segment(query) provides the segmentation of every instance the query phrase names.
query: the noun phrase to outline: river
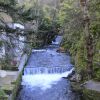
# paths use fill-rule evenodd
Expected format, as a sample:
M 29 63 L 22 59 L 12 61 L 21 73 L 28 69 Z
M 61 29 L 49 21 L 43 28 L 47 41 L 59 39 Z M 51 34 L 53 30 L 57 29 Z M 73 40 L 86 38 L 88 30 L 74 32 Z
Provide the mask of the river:
M 25 68 L 24 71 L 22 78 L 22 82 L 21 85 L 22 87 L 19 93 L 17 100 L 79 100 L 79 98 L 75 93 L 71 91 L 70 81 L 67 79 L 66 79 L 62 77 L 66 77 L 70 74 L 71 74 L 74 68 L 72 64 L 70 62 L 70 56 L 68 54 L 64 53 L 60 53 L 56 52 L 59 47 L 60 41 L 61 43 L 62 36 L 58 36 L 55 42 L 52 42 L 52 44 L 42 49 L 34 50 L 33 50 L 31 55 Z

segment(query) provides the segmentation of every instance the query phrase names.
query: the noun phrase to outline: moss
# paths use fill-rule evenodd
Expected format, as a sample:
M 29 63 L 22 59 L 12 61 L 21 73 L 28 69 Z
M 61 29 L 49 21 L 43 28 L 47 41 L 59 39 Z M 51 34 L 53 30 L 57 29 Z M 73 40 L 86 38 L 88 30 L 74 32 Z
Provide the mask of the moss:
M 12 100 L 15 100 L 18 94 L 17 93 L 19 89 L 21 84 L 22 76 L 24 69 L 28 61 L 28 58 L 27 61 L 25 63 L 23 68 L 19 74 L 17 79 L 14 83 L 15 85 L 12 92 Z M 31 54 L 30 52 L 29 57 Z
M 16 85 L 16 81 L 14 81 L 10 83 L 14 85 L 15 83 Z
M 86 89 L 87 88 L 81 87 L 81 85 L 82 83 L 71 82 L 72 90 L 80 95 L 80 100 L 100 100 L 100 92 L 98 91 Z
M 11 94 L 14 87 L 14 85 L 3 85 L 1 89 L 8 95 L 10 95 Z
M 100 81 L 100 39 L 98 39 L 96 43 L 95 49 L 94 60 L 93 67 L 94 65 L 94 78 L 95 80 Z
M 76 69 L 80 71 L 84 69 L 85 69 L 86 65 L 86 59 L 85 61 L 86 53 L 84 43 L 84 38 L 82 36 L 80 40 L 77 44 L 77 48 L 76 59 L 75 58 L 76 62 L 76 65 L 75 66 L 79 67 Z
M 8 97 L 5 92 L 1 89 L 0 90 L 0 100 L 8 100 Z
M 80 88 L 80 83 L 72 82 L 71 81 L 72 90 L 77 92 L 81 92 L 82 90 L 81 86 Z
M 83 98 L 81 99 L 86 100 L 100 100 L 100 92 L 99 92 L 92 90 L 83 89 Z
M 0 97 L 5 96 L 5 92 L 1 89 L 0 90 Z
M 96 43 L 95 50 L 94 58 L 94 62 L 100 62 L 100 41 L 99 39 Z
M 12 92 L 12 100 L 15 100 L 17 93 L 18 90 L 21 83 L 22 73 L 23 72 L 21 72 L 18 77 L 15 83 L 15 85 Z
M 95 71 L 95 75 L 94 79 L 98 81 L 100 81 L 100 68 L 96 68 L 99 70 Z

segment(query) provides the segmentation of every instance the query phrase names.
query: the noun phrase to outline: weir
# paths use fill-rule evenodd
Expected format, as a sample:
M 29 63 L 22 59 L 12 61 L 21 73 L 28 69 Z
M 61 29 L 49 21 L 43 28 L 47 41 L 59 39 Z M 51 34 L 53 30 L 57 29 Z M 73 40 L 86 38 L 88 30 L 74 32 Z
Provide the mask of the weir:
M 39 68 L 35 67 L 27 67 L 29 68 L 24 68 L 24 75 L 28 75 L 37 74 L 53 74 L 57 73 L 55 74 L 59 73 L 63 73 L 71 69 L 70 67 L 68 70 L 68 67 L 52 67 L 54 68 L 50 67 L 37 67 Z

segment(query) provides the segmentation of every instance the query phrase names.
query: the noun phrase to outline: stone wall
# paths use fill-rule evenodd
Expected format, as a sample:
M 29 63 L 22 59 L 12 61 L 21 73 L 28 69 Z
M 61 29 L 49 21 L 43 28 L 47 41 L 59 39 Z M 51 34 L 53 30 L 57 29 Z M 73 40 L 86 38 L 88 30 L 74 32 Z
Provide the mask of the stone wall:
M 3 94 L 1 95 L 0 96 L 0 100 L 15 100 L 16 98 L 17 93 L 20 85 L 21 83 L 21 81 L 23 70 L 24 69 L 26 62 L 27 64 L 28 56 L 27 54 L 24 54 L 21 58 L 19 66 L 19 70 L 17 71 L 6 71 L 6 76 L 4 77 L 0 77 L 0 94 Z

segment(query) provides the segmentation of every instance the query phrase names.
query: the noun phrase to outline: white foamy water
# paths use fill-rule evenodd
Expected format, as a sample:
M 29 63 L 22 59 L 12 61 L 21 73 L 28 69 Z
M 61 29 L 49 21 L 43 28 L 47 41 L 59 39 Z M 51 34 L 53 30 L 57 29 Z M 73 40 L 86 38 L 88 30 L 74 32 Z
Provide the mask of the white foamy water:
M 70 74 L 71 74 L 74 69 L 74 68 L 69 71 L 65 72 L 61 74 L 42 74 L 28 75 L 24 75 L 22 78 L 22 85 L 24 85 L 34 87 L 39 87 L 43 90 L 45 90 L 52 87 L 52 84 L 56 84 L 57 82 L 61 80 L 62 77 L 66 77 Z
M 35 49 L 33 49 L 32 52 L 43 52 L 47 50 L 44 49 L 39 49 L 41 50 Z
M 15 30 L 17 28 L 24 29 L 24 26 L 18 23 L 14 23 L 13 27 L 14 27 Z

